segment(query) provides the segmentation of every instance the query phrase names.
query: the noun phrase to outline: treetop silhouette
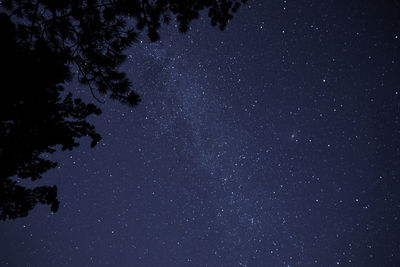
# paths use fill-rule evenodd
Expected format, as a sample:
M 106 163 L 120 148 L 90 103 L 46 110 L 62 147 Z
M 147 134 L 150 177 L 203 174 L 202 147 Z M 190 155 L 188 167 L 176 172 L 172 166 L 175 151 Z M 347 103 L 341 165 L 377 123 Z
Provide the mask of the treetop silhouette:
M 0 11 L 0 72 L 2 83 L 0 98 L 0 219 L 12 219 L 25 216 L 37 203 L 48 204 L 53 212 L 57 211 L 59 205 L 56 186 L 42 186 L 30 189 L 19 184 L 20 179 L 39 180 L 43 173 L 57 166 L 57 163 L 44 158 L 43 153 L 55 153 L 55 146 L 60 145 L 62 150 L 70 150 L 79 145 L 78 139 L 88 135 L 92 140 L 92 148 L 101 138 L 93 126 L 85 120 L 91 114 L 99 115 L 102 111 L 93 104 L 87 104 L 70 93 L 66 94 L 62 85 L 71 80 L 73 68 L 77 69 L 79 81 L 88 86 L 94 98 L 99 102 L 104 102 L 95 95 L 100 94 L 131 106 L 137 105 L 140 101 L 125 73 L 117 69 L 126 58 L 124 51 L 136 41 L 141 32 L 145 31 L 152 42 L 160 39 L 158 32 L 160 27 L 175 18 L 180 32 L 185 33 L 189 28 L 190 22 L 198 17 L 201 10 L 207 10 L 212 24 L 223 30 L 240 5 L 240 1 L 216 0 L 155 0 L 151 1 L 125 0 L 2 0 Z

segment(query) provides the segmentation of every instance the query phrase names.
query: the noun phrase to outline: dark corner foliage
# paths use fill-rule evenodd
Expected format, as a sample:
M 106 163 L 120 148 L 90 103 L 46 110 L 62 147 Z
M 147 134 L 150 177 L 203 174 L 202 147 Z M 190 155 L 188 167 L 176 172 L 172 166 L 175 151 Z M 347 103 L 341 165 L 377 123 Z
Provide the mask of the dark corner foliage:
M 51 211 L 56 212 L 59 206 L 56 186 L 42 186 L 31 189 L 18 184 L 21 179 L 38 180 L 47 171 L 56 167 L 57 163 L 44 158 L 42 154 L 55 152 L 55 146 L 60 145 L 62 150 L 71 150 L 79 145 L 78 138 L 85 136 L 91 137 L 92 148 L 101 138 L 93 126 L 85 120 L 91 114 L 99 115 L 102 111 L 93 104 L 87 104 L 70 93 L 62 93 L 65 89 L 61 86 L 72 79 L 72 68 L 78 69 L 78 80 L 87 86 L 96 100 L 102 102 L 96 95 L 107 96 L 124 104 L 135 106 L 140 102 L 140 97 L 134 90 L 125 73 L 117 70 L 126 57 L 124 51 L 137 39 L 140 32 L 145 31 L 151 41 L 159 40 L 158 30 L 162 24 L 171 22 L 172 17 L 176 19 L 180 32 L 186 32 L 191 21 L 199 16 L 200 10 L 207 10 L 213 26 L 218 26 L 222 31 L 240 6 L 240 1 L 214 0 L 181 1 L 177 0 L 144 1 L 124 0 L 111 1 L 89 0 L 84 1 L 70 0 L 6 0 L 1 2 L 0 13 L 0 32 L 1 36 L 0 49 L 0 72 L 2 83 L 0 101 L 0 219 L 4 220 L 27 216 L 37 203 L 50 205 Z

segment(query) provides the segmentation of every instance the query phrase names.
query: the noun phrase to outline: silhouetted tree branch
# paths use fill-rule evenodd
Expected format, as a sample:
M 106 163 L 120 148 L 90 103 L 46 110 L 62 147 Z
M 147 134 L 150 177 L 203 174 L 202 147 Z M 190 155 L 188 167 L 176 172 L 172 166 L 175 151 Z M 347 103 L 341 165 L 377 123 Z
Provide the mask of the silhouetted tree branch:
M 105 103 L 96 96 L 95 91 L 127 105 L 134 106 L 140 102 L 140 97 L 132 88 L 132 84 L 118 68 L 126 58 L 124 51 L 134 43 L 142 31 L 146 31 L 151 41 L 156 41 L 160 38 L 158 32 L 160 27 L 175 18 L 180 32 L 186 32 L 191 21 L 199 16 L 200 11 L 207 10 L 212 24 L 224 29 L 234 13 L 239 7 L 240 1 L 232 0 L 146 0 L 3 0 L 0 4 L 0 33 L 1 37 L 0 50 L 0 74 L 3 87 L 0 94 L 0 219 L 12 219 L 25 216 L 37 203 L 48 204 L 54 213 L 58 208 L 57 191 L 56 187 L 43 186 L 29 189 L 19 184 L 19 179 L 40 179 L 43 173 L 55 167 L 57 163 L 44 158 L 42 155 L 54 153 L 57 145 L 61 146 L 61 150 L 70 150 L 79 145 L 78 139 L 85 136 L 91 138 L 91 147 L 95 146 L 101 137 L 86 119 L 91 114 L 99 115 L 102 111 L 93 104 L 87 104 L 78 98 L 73 98 L 71 93 L 65 94 L 62 84 L 73 78 L 71 70 L 75 65 L 78 70 L 78 81 L 87 85 L 93 96 L 98 102 Z

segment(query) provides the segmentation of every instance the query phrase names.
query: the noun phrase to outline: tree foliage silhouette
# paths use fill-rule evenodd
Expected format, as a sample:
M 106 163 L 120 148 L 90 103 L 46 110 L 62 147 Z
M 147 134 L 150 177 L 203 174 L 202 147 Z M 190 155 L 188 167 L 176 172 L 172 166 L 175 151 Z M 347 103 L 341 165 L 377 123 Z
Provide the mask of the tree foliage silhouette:
M 0 37 L 0 75 L 2 86 L 0 97 L 0 219 L 13 219 L 26 216 L 37 203 L 48 204 L 53 212 L 57 211 L 59 205 L 56 186 L 42 186 L 31 189 L 21 185 L 21 179 L 39 180 L 44 172 L 56 167 L 57 163 L 44 158 L 44 153 L 54 153 L 58 144 L 62 150 L 70 150 L 79 145 L 78 138 L 86 136 L 90 137 L 92 148 L 101 138 L 93 126 L 85 120 L 91 114 L 99 115 L 102 111 L 93 104 L 86 104 L 81 99 L 73 97 L 71 93 L 63 93 L 64 89 L 62 85 L 71 80 L 73 67 L 77 70 L 78 80 L 87 86 L 96 100 L 102 102 L 96 95 L 102 95 L 134 107 L 140 102 L 140 97 L 132 88 L 132 84 L 118 68 L 125 59 L 124 51 L 136 41 L 139 33 L 146 31 L 150 41 L 156 41 L 160 38 L 158 31 L 162 24 L 167 24 L 175 17 L 180 32 L 185 33 L 189 28 L 189 23 L 198 17 L 200 11 L 207 10 L 212 24 L 223 30 L 244 0 L 147 0 L 3 0 L 0 4 Z

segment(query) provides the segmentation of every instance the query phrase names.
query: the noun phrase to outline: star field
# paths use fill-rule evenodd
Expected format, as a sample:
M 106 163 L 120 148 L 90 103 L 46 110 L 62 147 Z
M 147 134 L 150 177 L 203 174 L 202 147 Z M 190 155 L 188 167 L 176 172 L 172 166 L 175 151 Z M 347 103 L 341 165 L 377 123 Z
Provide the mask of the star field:
M 90 118 L 104 139 L 92 150 L 86 141 L 74 151 L 51 155 L 61 163 L 57 169 L 46 174 L 40 183 L 57 185 L 61 206 L 57 213 L 51 215 L 47 207 L 37 208 L 26 218 L 0 223 L 0 265 L 5 266 L 335 266 L 397 266 L 400 262 L 400 199 L 399 195 L 400 95 L 400 20 L 396 13 L 400 8 L 396 1 L 352 3 L 341 1 L 251 1 L 242 6 L 224 31 L 212 28 L 205 14 L 191 24 L 189 32 L 182 36 L 173 25 L 161 29 L 161 42 L 151 43 L 144 36 L 127 52 L 128 58 L 123 66 L 143 102 L 132 109 L 109 100 L 99 106 L 103 111 L 102 116 Z M 89 101 L 95 102 L 87 89 L 71 82 L 70 90 Z

